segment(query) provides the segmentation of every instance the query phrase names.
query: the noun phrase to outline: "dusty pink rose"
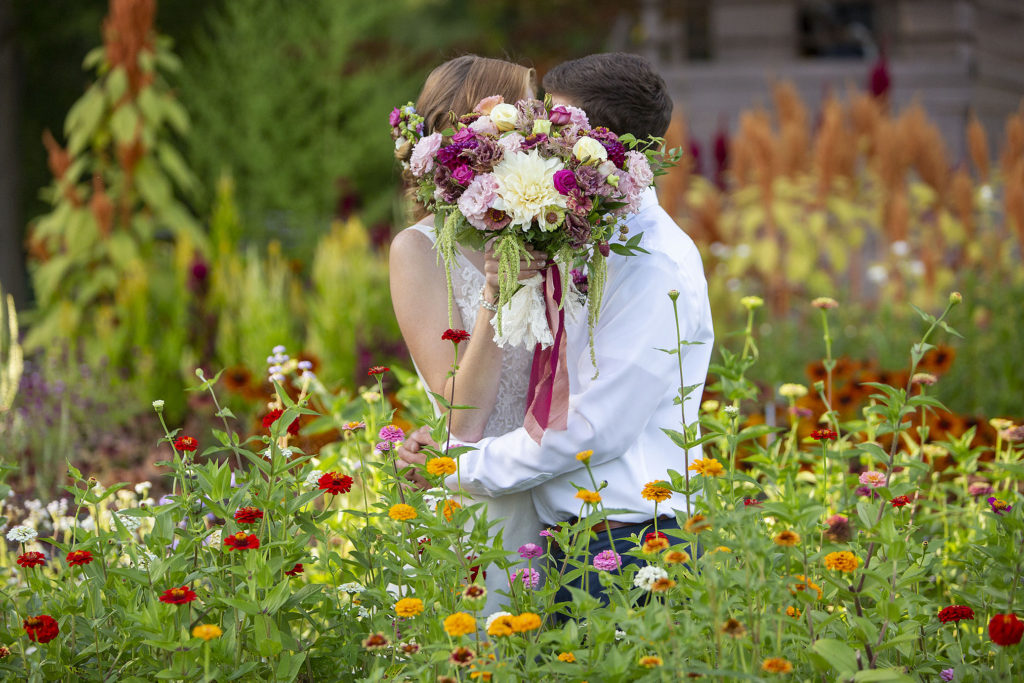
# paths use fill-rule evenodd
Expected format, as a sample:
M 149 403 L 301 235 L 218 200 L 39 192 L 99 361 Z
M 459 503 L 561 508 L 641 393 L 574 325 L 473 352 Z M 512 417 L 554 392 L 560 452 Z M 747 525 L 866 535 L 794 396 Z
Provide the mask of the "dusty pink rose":
M 440 148 L 442 142 L 442 138 L 441 134 L 436 132 L 423 138 L 415 144 L 410 159 L 410 169 L 414 176 L 419 177 L 431 171 L 434 166 L 434 156 Z
M 469 126 L 470 129 L 476 133 L 483 134 L 498 135 L 499 131 L 490 117 L 486 116 L 481 116 L 472 122 Z
M 460 211 L 475 228 L 482 230 L 488 229 L 488 225 L 484 219 L 487 211 L 493 203 L 497 196 L 498 183 L 492 174 L 480 174 L 474 178 L 457 202 Z
M 475 111 L 488 116 L 494 107 L 499 104 L 504 103 L 504 98 L 500 95 L 495 95 L 486 97 L 479 101 L 474 108 Z
M 554 107 L 549 114 L 549 119 L 553 125 L 567 125 L 571 120 L 571 114 L 565 106 L 559 105 L 561 106 Z

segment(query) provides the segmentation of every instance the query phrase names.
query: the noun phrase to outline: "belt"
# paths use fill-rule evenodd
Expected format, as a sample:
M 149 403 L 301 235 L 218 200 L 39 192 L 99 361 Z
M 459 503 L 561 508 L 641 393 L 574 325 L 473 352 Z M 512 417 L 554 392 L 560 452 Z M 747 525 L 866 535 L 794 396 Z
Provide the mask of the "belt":
M 615 529 L 632 526 L 642 527 L 643 526 L 654 525 L 655 521 L 654 518 L 639 522 L 630 522 L 608 519 L 600 521 L 589 528 L 591 533 L 598 534 L 606 530 Z M 659 515 L 658 520 L 670 520 L 673 518 L 668 515 Z M 570 525 L 578 523 L 579 519 L 575 517 L 569 520 Z

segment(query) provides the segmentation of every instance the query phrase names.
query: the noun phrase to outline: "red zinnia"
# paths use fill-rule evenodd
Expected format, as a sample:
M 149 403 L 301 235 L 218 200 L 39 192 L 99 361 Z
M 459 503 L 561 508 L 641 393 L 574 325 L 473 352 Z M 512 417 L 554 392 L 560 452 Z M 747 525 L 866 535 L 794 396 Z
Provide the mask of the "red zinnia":
M 348 475 L 342 475 L 338 472 L 326 472 L 318 480 L 318 484 L 319 488 L 335 495 L 348 492 L 351 488 L 354 480 Z
M 1018 644 L 1021 640 L 1024 633 L 1024 621 L 1022 621 L 1014 614 L 995 614 L 991 619 L 988 626 L 989 634 L 993 643 L 1004 647 Z
M 55 619 L 48 615 L 38 615 L 23 619 L 23 627 L 32 642 L 37 642 L 43 644 L 52 640 L 59 634 L 59 628 Z
M 899 508 L 904 506 L 910 504 L 910 498 L 906 495 L 902 495 L 894 498 L 890 501 L 893 507 Z
M 447 341 L 451 341 L 456 345 L 464 341 L 466 341 L 470 338 L 470 334 L 466 330 L 452 329 L 447 329 L 442 336 L 442 340 Z
M 16 561 L 18 565 L 27 568 L 38 566 L 45 564 L 45 557 L 43 553 L 34 551 L 30 551 L 18 556 Z
M 168 589 L 158 598 L 161 602 L 178 605 L 189 603 L 197 598 L 197 594 L 190 588 L 185 586 Z
M 174 443 L 174 448 L 179 451 L 188 452 L 192 452 L 197 449 L 198 443 L 194 437 L 188 436 L 181 436 L 176 439 Z
M 824 440 L 835 440 L 837 437 L 837 433 L 830 429 L 825 428 L 821 429 L 815 429 L 811 434 L 812 438 L 819 441 Z
M 253 524 L 259 522 L 264 516 L 263 510 L 253 507 L 241 507 L 234 514 L 234 520 L 240 524 Z
M 385 366 L 374 366 L 368 369 L 368 376 L 372 376 L 380 374 L 389 371 L 389 368 Z
M 243 550 L 256 549 L 260 547 L 260 542 L 257 536 L 252 534 L 247 534 L 244 532 L 239 532 L 228 536 L 223 540 L 223 544 L 231 550 Z
M 956 622 L 963 620 L 973 620 L 975 616 L 974 612 L 970 607 L 962 605 L 953 605 L 941 609 L 938 613 L 938 618 L 941 623 L 947 623 L 951 621 Z
M 268 414 L 263 417 L 262 422 L 263 427 L 267 429 L 283 415 L 284 411 L 281 409 L 273 409 Z M 287 432 L 291 435 L 297 435 L 300 427 L 298 417 L 296 417 L 288 427 Z
M 287 575 L 293 577 L 304 572 L 303 564 L 299 563 L 296 563 L 293 568 L 284 572 Z
M 657 538 L 665 539 L 668 540 L 668 537 L 664 533 L 660 532 L 651 532 L 647 534 L 646 533 L 645 542 L 649 542 L 648 543 Z
M 92 562 L 94 558 L 91 552 L 87 550 L 77 550 L 67 553 L 66 560 L 69 566 L 80 566 L 88 564 Z
M 744 498 L 743 500 L 744 506 L 760 506 L 760 502 L 756 499 L 752 498 Z

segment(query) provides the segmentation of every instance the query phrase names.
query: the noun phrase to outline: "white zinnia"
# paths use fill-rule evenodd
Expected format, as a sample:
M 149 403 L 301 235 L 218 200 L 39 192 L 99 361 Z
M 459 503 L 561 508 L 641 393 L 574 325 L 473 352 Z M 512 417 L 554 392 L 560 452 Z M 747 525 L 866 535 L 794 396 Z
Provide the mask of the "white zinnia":
M 366 591 L 365 587 L 361 584 L 357 582 L 348 582 L 339 586 L 338 589 L 340 592 L 351 593 L 360 593 Z
M 493 206 L 507 213 L 511 218 L 511 223 L 527 228 L 546 207 L 555 206 L 561 208 L 566 208 L 566 198 L 557 191 L 553 183 L 553 175 L 564 167 L 561 161 L 553 158 L 544 159 L 536 149 L 526 153 L 515 153 L 507 155 L 493 170 L 493 174 L 498 182 L 498 194 Z
M 34 528 L 24 525 L 20 525 L 13 528 L 8 532 L 7 537 L 8 540 L 14 542 L 27 543 L 37 538 L 38 534 Z
M 498 619 L 505 616 L 512 616 L 509 612 L 503 611 L 497 611 L 487 616 L 485 626 L 485 631 L 489 630 L 492 624 Z
M 667 578 L 668 574 L 665 570 L 660 567 L 652 565 L 648 565 L 639 569 L 634 579 L 634 586 L 650 591 L 655 583 L 660 579 Z

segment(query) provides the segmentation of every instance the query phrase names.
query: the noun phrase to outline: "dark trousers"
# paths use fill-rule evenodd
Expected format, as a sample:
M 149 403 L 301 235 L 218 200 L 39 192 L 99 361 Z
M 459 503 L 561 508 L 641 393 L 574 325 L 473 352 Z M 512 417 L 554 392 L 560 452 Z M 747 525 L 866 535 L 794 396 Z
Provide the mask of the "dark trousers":
M 615 551 L 621 556 L 622 568 L 630 565 L 643 566 L 649 564 L 646 559 L 625 554 L 625 552 L 637 548 L 636 544 L 627 539 L 634 535 L 639 535 L 641 546 L 645 535 L 654 531 L 653 519 L 648 521 L 611 529 L 611 536 L 614 541 Z M 601 552 L 612 549 L 608 531 L 600 524 L 595 530 L 596 538 L 592 537 L 587 548 L 581 550 L 576 559 L 583 560 L 586 564 L 591 565 L 594 557 Z M 592 575 L 588 578 L 587 591 L 605 606 L 609 602 L 605 589 L 596 575 Z M 673 516 L 666 519 L 659 519 L 657 526 L 659 532 L 679 528 L 677 520 Z M 559 546 L 552 549 L 552 557 L 556 570 L 561 568 L 565 560 L 565 554 Z M 572 599 L 571 593 L 563 583 L 556 596 L 556 602 L 566 602 Z M 701 555 L 701 548 L 698 543 L 696 548 L 682 547 L 695 559 Z M 576 588 L 582 588 L 582 577 L 566 583 Z M 669 541 L 674 547 L 679 548 L 680 539 L 668 534 Z M 565 621 L 563 617 L 556 621 Z

